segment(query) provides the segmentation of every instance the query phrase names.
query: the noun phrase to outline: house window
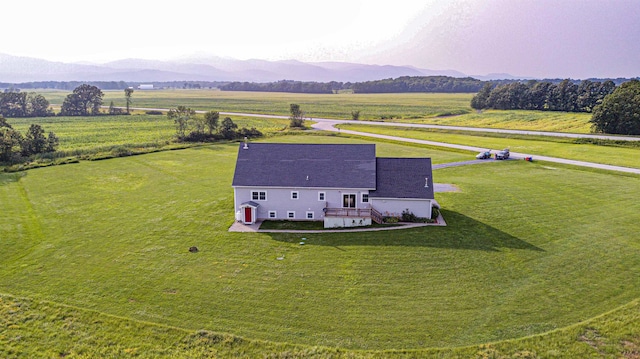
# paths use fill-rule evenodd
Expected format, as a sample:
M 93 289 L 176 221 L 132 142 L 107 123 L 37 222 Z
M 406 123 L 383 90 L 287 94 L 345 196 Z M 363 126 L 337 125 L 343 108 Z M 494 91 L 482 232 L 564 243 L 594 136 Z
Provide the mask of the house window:
M 343 208 L 356 208 L 356 194 L 343 194 Z
M 314 219 L 314 212 L 306 212 L 306 218 L 309 219 Z
M 297 200 L 299 197 L 299 192 L 297 191 L 292 191 L 291 194 L 291 199 L 293 200 Z
M 276 218 L 277 218 L 277 212 L 275 211 L 269 211 L 268 213 L 268 217 L 273 219 Z
M 287 214 L 287 218 L 292 219 L 296 218 L 295 217 L 295 211 L 288 211 Z
M 325 201 L 326 195 L 326 193 L 324 192 L 319 192 L 318 195 L 318 200 L 321 201 Z
M 361 196 L 361 202 L 364 203 L 368 203 L 369 201 L 369 195 L 365 193 L 364 192 Z
M 266 201 L 266 191 L 253 191 L 251 192 L 252 200 L 259 201 Z

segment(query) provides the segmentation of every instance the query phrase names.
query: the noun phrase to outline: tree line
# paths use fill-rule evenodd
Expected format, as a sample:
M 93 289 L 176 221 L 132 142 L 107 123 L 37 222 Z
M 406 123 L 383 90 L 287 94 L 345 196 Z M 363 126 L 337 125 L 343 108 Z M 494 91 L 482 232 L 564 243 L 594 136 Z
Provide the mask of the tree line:
M 345 83 L 332 81 L 326 83 L 316 82 L 309 82 L 282 80 L 282 81 L 266 83 L 244 82 L 234 82 L 220 86 L 220 90 L 227 91 L 242 91 L 265 92 L 279 92 L 300 93 L 323 94 L 330 94 L 346 88 L 350 85 L 350 83 L 348 83 L 345 88 Z
M 329 82 L 314 82 L 292 81 L 285 80 L 276 82 L 263 83 L 247 82 L 233 82 L 219 87 L 224 91 L 244 91 L 277 92 L 304 93 L 326 94 L 335 93 L 342 90 L 350 90 L 355 93 L 396 93 L 419 92 L 462 93 L 469 93 L 478 92 L 485 82 L 470 77 L 462 78 L 457 78 L 446 76 L 406 76 L 393 79 L 388 79 L 353 83 L 349 82 L 344 83 L 335 81 Z
M 0 82 L 0 88 L 12 90 L 21 89 L 45 89 L 72 90 L 83 84 L 95 86 L 103 90 L 123 90 L 127 88 L 135 88 L 142 83 L 138 82 L 114 81 L 31 81 L 33 82 L 12 83 Z M 143 84 L 153 84 L 155 88 L 201 89 L 208 88 L 218 88 L 223 85 L 228 83 L 228 81 L 150 81 Z
M 471 107 L 478 110 L 487 109 L 512 110 L 532 110 L 578 112 L 592 112 L 596 105 L 602 103 L 603 99 L 614 91 L 617 85 L 612 81 L 596 82 L 585 80 L 578 83 L 566 79 L 556 84 L 551 82 L 530 80 L 525 83 L 519 82 L 497 85 L 487 82 L 471 100 Z
M 35 82 L 13 83 L 0 83 L 0 88 L 6 88 L 11 90 L 16 89 L 46 89 L 69 90 L 74 89 L 83 84 L 86 84 L 98 87 L 104 90 L 116 90 L 128 88 L 133 86 L 124 81 L 50 81 L 33 81 Z
M 33 92 L 27 93 L 12 89 L 8 89 L 0 94 L 0 115 L 9 118 L 38 117 L 56 116 L 48 101 L 44 96 Z M 72 93 L 66 96 L 60 109 L 59 116 L 87 116 L 100 115 L 105 114 L 100 111 L 103 104 L 103 93 L 97 86 L 86 84 L 82 84 L 74 89 Z M 126 112 L 119 108 L 117 108 L 111 104 L 108 114 L 114 115 L 123 114 L 128 114 L 133 89 L 127 87 L 124 91 L 127 106 Z
M 354 93 L 412 93 L 416 92 L 439 93 L 469 93 L 478 92 L 484 85 L 483 81 L 469 77 L 462 78 L 458 78 L 447 76 L 406 76 L 393 79 L 387 79 L 354 83 L 351 87 Z
M 31 93 L 11 91 L 6 91 L 0 94 L 0 116 L 19 118 L 28 117 L 45 117 L 54 115 L 49 103 L 44 96 L 31 92 Z

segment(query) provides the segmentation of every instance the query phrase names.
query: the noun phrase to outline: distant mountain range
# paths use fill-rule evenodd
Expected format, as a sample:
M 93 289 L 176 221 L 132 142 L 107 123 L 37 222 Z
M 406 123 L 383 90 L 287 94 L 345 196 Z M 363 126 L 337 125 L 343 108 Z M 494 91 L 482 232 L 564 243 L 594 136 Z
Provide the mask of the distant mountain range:
M 40 81 L 122 81 L 135 83 L 171 81 L 211 81 L 272 82 L 282 80 L 328 82 L 332 81 L 345 82 L 360 82 L 407 76 L 438 76 L 467 77 L 467 75 L 454 70 L 436 70 L 422 69 L 410 66 L 374 65 L 338 62 L 320 62 L 310 63 L 293 60 L 283 61 L 251 60 L 240 60 L 217 57 L 191 57 L 167 61 L 127 59 L 102 64 L 86 63 L 72 63 L 54 62 L 41 59 L 0 54 L 0 82 L 13 83 Z M 514 79 L 506 73 L 485 76 L 471 76 L 480 80 L 503 79 Z

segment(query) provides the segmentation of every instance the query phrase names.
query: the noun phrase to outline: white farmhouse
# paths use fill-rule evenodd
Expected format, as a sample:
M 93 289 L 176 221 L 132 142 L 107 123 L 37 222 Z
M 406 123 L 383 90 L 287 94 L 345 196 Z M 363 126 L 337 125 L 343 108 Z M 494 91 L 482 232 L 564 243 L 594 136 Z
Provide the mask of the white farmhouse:
M 242 143 L 239 148 L 235 172 L 232 184 L 234 191 L 236 219 L 246 224 L 252 224 L 259 220 L 296 220 L 323 221 L 326 228 L 370 225 L 372 221 L 380 223 L 384 216 L 400 216 L 403 211 L 408 211 L 419 217 L 431 218 L 432 206 L 438 206 L 434 199 L 431 158 L 376 158 L 374 144 L 314 144 Z

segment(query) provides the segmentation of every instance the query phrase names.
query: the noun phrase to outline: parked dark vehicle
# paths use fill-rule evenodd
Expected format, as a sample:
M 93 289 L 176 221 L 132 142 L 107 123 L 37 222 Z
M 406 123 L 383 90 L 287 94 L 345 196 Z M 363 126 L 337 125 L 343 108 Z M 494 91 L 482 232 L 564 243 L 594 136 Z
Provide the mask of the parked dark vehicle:
M 507 148 L 496 153 L 496 159 L 499 160 L 505 160 L 509 158 L 510 154 L 509 149 Z

